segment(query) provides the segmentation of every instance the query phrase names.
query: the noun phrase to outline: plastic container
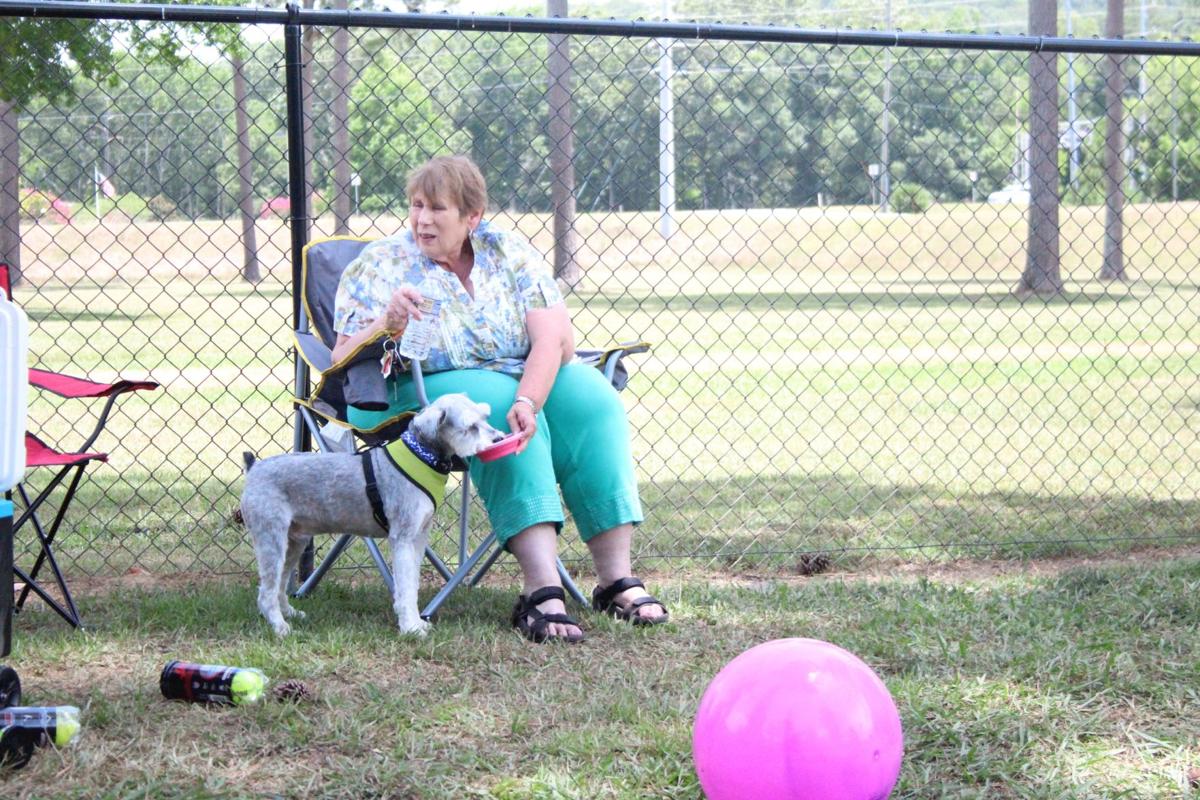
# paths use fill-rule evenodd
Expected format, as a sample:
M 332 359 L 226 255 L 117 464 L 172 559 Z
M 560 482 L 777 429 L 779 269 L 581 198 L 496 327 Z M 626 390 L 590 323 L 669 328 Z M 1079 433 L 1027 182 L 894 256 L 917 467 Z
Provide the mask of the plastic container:
M 76 706 L 58 706 L 30 707 L 11 707 L 0 709 L 0 765 L 16 769 L 24 767 L 31 758 L 36 747 L 48 745 L 59 747 L 66 746 L 75 740 L 81 728 L 79 719 L 80 713 Z
M 268 679 L 259 669 L 203 664 L 174 660 L 165 664 L 160 677 L 160 689 L 165 698 L 196 702 L 229 705 L 245 705 L 260 702 L 265 695 Z
M 0 291 L 0 494 L 10 491 L 22 479 L 25 466 L 24 436 L 26 423 L 28 382 L 28 322 L 24 311 L 9 300 Z
M 0 666 L 0 709 L 21 705 L 21 686 L 18 674 L 14 669 L 6 666 Z
M 514 453 L 521 443 L 521 437 L 520 433 L 513 433 L 508 436 L 477 452 L 475 457 L 484 462 L 490 462 Z
M 400 341 L 398 351 L 402 356 L 419 361 L 425 360 L 429 355 L 435 335 L 438 330 L 441 300 L 424 296 L 418 307 L 422 316 L 420 320 L 411 319 L 406 326 Z

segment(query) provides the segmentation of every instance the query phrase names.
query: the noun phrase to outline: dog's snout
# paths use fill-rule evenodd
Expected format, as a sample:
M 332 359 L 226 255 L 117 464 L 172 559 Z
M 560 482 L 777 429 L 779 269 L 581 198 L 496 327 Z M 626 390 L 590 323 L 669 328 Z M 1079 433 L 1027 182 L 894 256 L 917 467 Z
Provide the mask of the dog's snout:
M 503 432 L 494 429 L 492 433 L 491 439 L 492 443 L 499 442 L 507 436 Z

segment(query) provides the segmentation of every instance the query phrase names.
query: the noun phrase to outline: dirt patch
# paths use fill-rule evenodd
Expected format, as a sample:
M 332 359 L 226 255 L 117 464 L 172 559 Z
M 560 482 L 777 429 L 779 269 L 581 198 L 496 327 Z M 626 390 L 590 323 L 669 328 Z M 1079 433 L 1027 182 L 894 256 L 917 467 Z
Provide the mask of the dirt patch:
M 1079 555 L 1022 560 L 1000 559 L 967 559 L 937 563 L 887 564 L 852 571 L 838 571 L 835 566 L 827 571 L 808 574 L 788 574 L 780 572 L 747 572 L 734 575 L 723 572 L 699 570 L 645 571 L 639 574 L 647 581 L 684 584 L 695 582 L 734 586 L 756 584 L 766 580 L 785 583 L 800 583 L 817 580 L 835 580 L 851 582 L 893 580 L 899 578 L 924 578 L 948 583 L 986 581 L 1014 575 L 1042 577 L 1053 576 L 1079 568 L 1101 568 L 1138 565 L 1154 561 L 1195 558 L 1200 558 L 1200 541 L 1182 545 L 1148 548 L 1117 554 Z
M 1079 568 L 1101 568 L 1138 565 L 1153 561 L 1200 557 L 1200 541 L 1183 545 L 1149 548 L 1118 554 L 1077 555 L 1026 560 L 971 559 L 934 563 L 885 564 L 852 571 L 838 571 L 835 561 L 821 564 L 819 569 L 801 570 L 802 574 L 767 571 L 732 573 L 699 569 L 639 570 L 638 575 L 648 583 L 685 585 L 700 582 L 725 586 L 753 585 L 765 581 L 795 583 L 817 580 L 833 580 L 853 582 L 924 578 L 948 583 L 986 581 L 1017 575 L 1025 577 L 1053 576 Z M 249 584 L 258 581 L 253 574 L 155 573 L 133 566 L 123 575 L 96 577 L 71 577 L 71 591 L 80 596 L 96 596 L 129 589 L 185 589 L 224 583 Z M 482 585 L 494 587 L 516 586 L 520 580 L 512 570 L 497 570 L 484 578 Z M 379 580 L 373 570 L 364 569 L 353 574 L 341 575 L 338 579 L 351 585 L 372 584 Z M 575 580 L 581 586 L 591 586 L 591 576 L 576 569 Z M 431 573 L 423 576 L 423 586 L 441 586 Z

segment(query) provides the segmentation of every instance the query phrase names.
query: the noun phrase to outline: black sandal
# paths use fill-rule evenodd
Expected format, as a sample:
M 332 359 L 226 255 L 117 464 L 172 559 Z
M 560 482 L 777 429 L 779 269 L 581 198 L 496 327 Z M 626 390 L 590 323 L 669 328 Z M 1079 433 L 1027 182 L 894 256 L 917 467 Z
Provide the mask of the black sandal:
M 654 625 L 666 622 L 669 616 L 669 611 L 664 603 L 650 594 L 636 599 L 623 606 L 617 603 L 615 598 L 620 593 L 632 588 L 645 588 L 644 582 L 635 577 L 624 577 L 605 587 L 596 586 L 592 596 L 592 606 L 594 610 L 611 615 L 634 625 Z M 645 618 L 635 612 L 644 605 L 657 605 L 662 607 L 664 614 L 654 618 Z
M 581 629 L 579 635 L 551 636 L 545 631 L 549 624 L 555 623 L 580 627 L 578 622 L 565 613 L 543 613 L 536 606 L 553 598 L 565 602 L 565 594 L 563 588 L 556 586 L 547 586 L 533 592 L 528 596 L 520 595 L 512 613 L 511 622 L 526 638 L 535 643 L 558 640 L 571 644 L 582 642 L 585 637 Z

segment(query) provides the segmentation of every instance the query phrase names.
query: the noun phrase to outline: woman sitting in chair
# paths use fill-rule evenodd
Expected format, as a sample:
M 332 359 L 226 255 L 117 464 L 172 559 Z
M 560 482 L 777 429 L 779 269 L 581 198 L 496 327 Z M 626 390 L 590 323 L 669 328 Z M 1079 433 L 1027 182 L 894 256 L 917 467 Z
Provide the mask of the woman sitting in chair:
M 487 205 L 486 184 L 477 166 L 465 156 L 438 156 L 408 175 L 409 230 L 368 245 L 343 273 L 336 296 L 334 362 L 338 362 L 384 332 L 399 336 L 410 320 L 422 318 L 418 305 L 424 297 L 440 299 L 439 334 L 421 365 L 429 398 L 460 391 L 492 407 L 492 425 L 521 434 L 518 454 L 486 463 L 474 458 L 470 470 L 499 543 L 516 556 L 523 574 L 523 591 L 513 612 L 513 623 L 530 641 L 583 641 L 581 626 L 565 613 L 565 597 L 556 565 L 556 538 L 564 520 L 558 487 L 592 556 L 599 584 L 593 595 L 593 607 L 635 624 L 655 624 L 667 620 L 668 610 L 631 575 L 632 527 L 642 520 L 625 412 L 616 392 L 598 369 L 574 362 L 574 338 L 566 305 L 547 263 L 523 236 L 490 225 L 482 218 Z M 367 429 L 399 413 L 420 407 L 409 373 L 394 370 L 388 379 L 388 410 L 369 411 L 349 406 L 349 423 Z

